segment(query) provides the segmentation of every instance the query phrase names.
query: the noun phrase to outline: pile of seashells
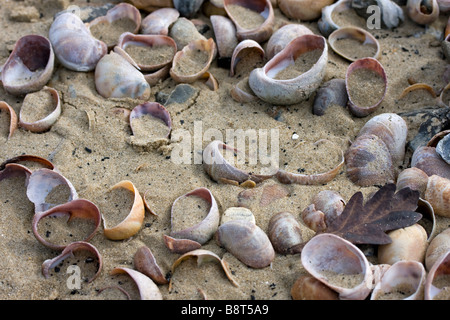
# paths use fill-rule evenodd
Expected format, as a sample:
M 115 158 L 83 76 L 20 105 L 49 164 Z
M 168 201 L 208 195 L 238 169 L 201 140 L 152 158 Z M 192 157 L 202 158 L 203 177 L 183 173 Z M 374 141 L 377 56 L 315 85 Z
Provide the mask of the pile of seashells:
M 242 103 L 258 100 L 279 105 L 292 105 L 306 100 L 316 93 L 313 113 L 321 116 L 331 104 L 347 106 L 354 117 L 367 117 L 377 110 L 386 95 L 388 80 L 383 67 L 377 59 L 380 53 L 378 41 L 368 32 L 356 27 L 340 27 L 333 20 L 333 13 L 351 9 L 366 14 L 368 6 L 375 3 L 381 8 L 383 28 L 396 28 L 405 18 L 399 5 L 406 5 L 409 18 L 419 24 L 429 24 L 450 7 L 447 1 L 378 1 L 234 0 L 175 0 L 171 1 L 131 0 L 133 4 L 121 3 L 111 8 L 106 14 L 86 23 L 70 10 L 60 12 L 53 21 L 47 37 L 28 35 L 20 38 L 2 69 L 1 78 L 6 93 L 19 96 L 47 93 L 53 106 L 50 113 L 38 121 L 28 122 L 25 115 L 17 115 L 6 102 L 0 102 L 0 108 L 11 114 L 10 137 L 18 126 L 33 132 L 45 132 L 56 122 L 61 112 L 58 91 L 46 86 L 52 75 L 55 61 L 76 72 L 94 72 L 96 91 L 105 99 L 127 97 L 146 101 L 128 113 L 132 130 L 139 118 L 148 115 L 164 120 L 169 138 L 172 126 L 169 112 L 163 105 L 149 101 L 152 86 L 170 76 L 177 83 L 205 82 L 212 91 L 220 84 L 208 70 L 214 58 L 227 66 L 232 77 L 239 72 L 240 62 L 250 55 L 267 63 L 251 71 L 230 93 L 232 98 Z M 391 232 L 392 243 L 379 248 L 379 265 L 372 265 L 359 247 L 333 234 L 319 233 L 300 248 L 303 242 L 299 222 L 288 212 L 273 215 L 267 233 L 257 225 L 251 211 L 243 207 L 230 208 L 221 215 L 211 190 L 198 188 L 176 199 L 172 206 L 172 220 L 176 219 L 176 206 L 189 197 L 199 197 L 208 203 L 208 213 L 200 223 L 186 228 L 174 228 L 163 240 L 170 251 L 182 255 L 173 264 L 172 271 L 188 257 L 218 261 L 232 284 L 237 286 L 226 262 L 211 251 L 202 249 L 202 245 L 213 239 L 248 267 L 265 268 L 271 264 L 276 254 L 300 254 L 302 264 L 310 275 L 302 277 L 293 285 L 291 295 L 295 299 L 449 299 L 450 255 L 450 228 L 432 238 L 419 224 Z M 203 150 L 204 170 L 214 181 L 250 188 L 267 179 L 275 178 L 282 184 L 321 185 L 333 180 L 345 164 L 348 178 L 359 187 L 396 183 L 398 190 L 407 187 L 420 192 L 421 204 L 434 214 L 450 218 L 450 131 L 444 131 L 433 137 L 426 147 L 416 148 L 410 168 L 397 172 L 404 158 L 408 128 L 402 117 L 393 113 L 382 113 L 368 120 L 334 169 L 317 175 L 290 173 L 278 168 L 259 174 L 244 171 L 228 163 L 221 152 L 231 148 L 221 141 L 214 141 Z M 89 242 L 103 223 L 104 236 L 112 240 L 127 240 L 141 230 L 146 209 L 151 209 L 144 195 L 127 179 L 118 183 L 111 189 L 123 188 L 133 193 L 134 201 L 131 211 L 123 221 L 111 227 L 93 202 L 79 198 L 72 184 L 48 160 L 32 155 L 23 155 L 5 161 L 0 167 L 0 181 L 20 174 L 26 176 L 28 197 L 35 207 L 32 229 L 37 241 L 61 254 L 43 263 L 42 272 L 47 277 L 49 270 L 76 250 L 89 250 L 98 260 L 98 272 L 88 281 L 93 281 L 102 269 L 102 256 Z M 118 267 L 112 273 L 126 273 L 136 280 L 142 299 L 163 299 L 157 285 L 170 283 L 158 266 L 149 248 L 143 246 L 134 257 L 136 270 Z M 92 223 L 91 231 L 76 241 L 50 242 L 37 230 L 44 219 L 55 214 L 84 219 Z M 323 192 L 301 213 L 303 223 L 316 232 L 324 230 L 327 223 L 343 211 L 346 202 L 338 194 Z M 324 83 L 330 48 L 350 62 L 345 79 L 334 79 Z M 319 19 L 320 36 L 299 23 L 287 24 L 274 32 L 274 5 L 289 18 L 307 21 Z M 379 88 L 379 97 L 373 101 L 362 100 L 353 84 L 368 74 Z M 192 18 L 200 8 L 208 14 L 215 37 L 206 39 L 198 30 Z M 341 40 L 354 40 L 367 54 L 355 57 L 338 46 Z M 48 202 L 49 195 L 62 188 L 66 199 L 58 203 Z M 109 38 L 101 31 L 119 25 L 120 33 Z M 36 163 L 43 167 L 34 170 L 22 165 L 24 161 Z M 348 283 L 338 283 L 332 275 L 348 276 Z M 445 52 L 449 39 L 447 35 L 442 44 Z M 139 10 L 150 12 L 143 20 Z M 439 102 L 448 109 L 443 98 L 443 89 Z M 139 52 L 152 58 L 140 59 Z M 300 66 L 302 59 L 313 60 Z M 401 291 L 401 298 L 393 296 Z

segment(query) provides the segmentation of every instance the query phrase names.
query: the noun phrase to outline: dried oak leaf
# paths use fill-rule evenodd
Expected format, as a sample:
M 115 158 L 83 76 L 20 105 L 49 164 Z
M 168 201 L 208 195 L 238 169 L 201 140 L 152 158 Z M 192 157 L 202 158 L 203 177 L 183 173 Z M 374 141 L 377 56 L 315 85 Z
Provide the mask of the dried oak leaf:
M 355 244 L 372 244 L 379 245 L 391 243 L 391 239 L 385 232 L 409 226 L 414 224 L 419 221 L 423 216 L 419 213 L 415 212 L 418 206 L 419 192 L 408 188 L 401 189 L 397 193 L 395 184 L 389 183 L 380 188 L 364 205 L 362 192 L 355 193 L 348 202 L 340 216 L 331 222 L 323 232 L 332 233 L 337 235 Z

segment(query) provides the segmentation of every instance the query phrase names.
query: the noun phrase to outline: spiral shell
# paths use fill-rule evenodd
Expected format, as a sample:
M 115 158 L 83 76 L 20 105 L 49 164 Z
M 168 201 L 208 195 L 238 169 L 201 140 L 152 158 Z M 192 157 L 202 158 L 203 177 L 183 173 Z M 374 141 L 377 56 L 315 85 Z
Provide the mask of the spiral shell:
M 54 19 L 49 31 L 49 38 L 57 58 L 65 67 L 71 70 L 85 72 L 94 70 L 98 62 L 107 52 L 107 46 L 104 42 L 100 41 L 93 37 L 81 19 L 76 15 L 70 12 L 63 12 Z
M 45 37 L 37 35 L 27 35 L 22 37 L 16 42 L 13 50 L 1 70 L 1 81 L 6 92 L 13 95 L 21 95 L 39 90 L 43 88 L 51 78 L 54 66 L 54 52 L 50 41 Z
M 440 11 L 439 6 L 436 0 L 427 1 L 419 0 L 408 0 L 406 5 L 407 11 L 408 16 L 415 22 L 422 25 L 427 25 L 433 22 L 438 19 Z
M 216 236 L 218 243 L 243 263 L 252 268 L 264 268 L 271 264 L 275 256 L 275 251 L 268 237 L 264 231 L 255 224 L 246 220 L 231 220 L 221 225 L 218 229 Z

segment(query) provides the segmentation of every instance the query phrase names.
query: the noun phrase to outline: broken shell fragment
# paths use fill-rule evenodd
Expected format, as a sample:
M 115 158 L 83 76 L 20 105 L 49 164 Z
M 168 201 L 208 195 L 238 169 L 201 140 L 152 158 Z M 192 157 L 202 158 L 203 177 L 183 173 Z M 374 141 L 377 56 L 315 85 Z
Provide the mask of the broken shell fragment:
M 128 3 L 123 2 L 116 5 L 108 11 L 106 15 L 98 17 L 91 21 L 88 25 L 89 30 L 94 37 L 104 42 L 109 48 L 113 48 L 118 42 L 120 35 L 126 32 L 137 33 L 141 25 L 141 15 L 138 9 L 134 6 Z
M 176 52 L 177 48 L 175 41 L 171 37 L 160 35 L 136 35 L 127 31 L 120 36 L 117 46 L 124 50 L 118 53 L 123 53 L 123 51 L 134 61 L 141 71 L 155 71 L 171 63 Z
M 307 275 L 308 276 L 302 276 L 297 279 L 291 289 L 291 295 L 293 300 L 339 300 L 338 293 L 334 291 L 315 278 L 311 276 Z
M 213 59 L 214 59 L 216 52 L 216 48 L 214 40 L 211 38 L 207 40 L 196 40 L 191 42 L 180 51 L 175 54 L 170 72 L 172 79 L 179 83 L 190 83 L 194 82 L 203 76 L 203 75 L 209 68 Z
M 1 70 L 1 81 L 6 92 L 13 95 L 21 95 L 42 89 L 48 82 L 52 75 L 54 67 L 54 53 L 53 48 L 49 40 L 45 37 L 37 35 L 27 35 L 22 37 L 16 42 L 13 50 Z
M 275 256 L 275 252 L 270 240 L 264 231 L 255 224 L 249 221 L 237 219 L 239 220 L 232 220 L 220 225 L 216 234 L 216 239 L 218 243 L 239 260 L 246 265 L 253 268 L 264 268 L 271 264 Z
M 216 254 L 208 250 L 198 249 L 199 250 L 194 250 L 186 253 L 179 257 L 173 264 L 171 268 L 172 275 L 174 274 L 175 268 L 182 262 L 189 258 L 193 257 L 197 259 L 197 265 L 200 266 L 204 262 L 216 261 L 220 263 L 228 279 L 235 287 L 239 287 L 238 283 L 232 278 L 231 272 L 228 265 L 226 261 L 222 259 Z M 173 278 L 172 276 L 171 282 Z
M 59 94 L 55 89 L 48 87 L 44 86 L 44 88 L 38 92 L 34 93 L 30 93 L 26 95 L 19 114 L 19 125 L 23 128 L 32 132 L 42 132 L 47 130 L 56 122 L 59 117 L 61 113 L 61 105 L 60 101 Z M 50 97 L 51 104 L 49 109 L 49 106 L 42 106 L 30 103 L 30 106 L 26 108 L 28 102 L 28 98 L 32 96 L 42 97 L 42 94 L 49 95 Z M 46 114 L 43 118 L 35 120 L 27 120 L 29 119 L 33 119 L 33 115 L 27 115 L 26 112 L 39 111 L 39 109 L 51 110 L 51 112 Z M 41 98 L 39 102 L 35 101 L 38 99 L 31 98 L 31 101 L 37 103 L 41 102 L 44 103 L 48 101 L 49 99 L 42 99 Z
M 284 184 L 290 184 L 313 185 L 322 185 L 327 183 L 333 180 L 337 175 L 339 173 L 345 162 L 344 154 L 342 150 L 340 150 L 340 156 L 339 163 L 333 168 L 326 172 L 314 174 L 310 174 L 292 173 L 281 169 L 280 168 L 276 174 L 277 180 Z M 324 139 L 322 139 L 314 143 L 316 146 L 323 143 L 332 142 Z
M 350 242 L 336 235 L 327 233 L 322 233 L 315 236 L 307 242 L 302 251 L 301 256 L 302 265 L 311 275 L 335 291 L 339 293 L 339 298 L 343 300 L 364 300 L 371 293 L 374 276 L 369 263 L 363 252 L 356 246 Z
M 101 215 L 97 206 L 88 200 L 84 199 L 76 199 L 66 203 L 55 206 L 44 212 L 38 212 L 33 216 L 32 225 L 32 231 L 38 241 L 47 247 L 57 250 L 61 250 L 67 247 L 67 244 L 56 244 L 48 241 L 39 233 L 38 228 L 39 224 L 45 217 L 68 216 L 67 225 L 74 219 L 88 219 L 93 221 L 94 225 L 89 235 L 87 235 L 85 239 L 77 240 L 87 242 L 93 238 L 101 224 Z M 73 243 L 73 240 L 69 241 Z
M 371 58 L 362 58 L 355 61 L 347 68 L 346 77 L 346 86 L 349 99 L 349 103 L 348 104 L 350 112 L 357 117 L 364 117 L 372 113 L 377 110 L 384 98 L 387 92 L 387 77 L 384 68 L 378 60 Z M 366 90 L 367 81 L 373 81 L 373 92 L 371 89 L 371 94 L 374 94 L 374 99 L 369 99 L 364 93 Z M 364 88 L 358 86 L 358 84 L 364 83 Z
M 313 230 L 317 232 L 322 231 L 326 229 L 328 224 L 330 223 L 343 212 L 346 204 L 345 200 L 342 198 L 340 194 L 335 191 L 331 190 L 324 190 L 316 194 L 313 199 L 311 204 L 306 208 L 302 211 L 301 215 L 302 219 L 306 226 Z
M 284 254 L 291 254 L 300 253 L 295 249 L 303 242 L 301 229 L 299 223 L 291 213 L 287 212 L 279 212 L 271 217 L 268 228 L 268 235 L 271 242 L 275 251 Z
M 250 73 L 249 80 L 249 84 L 254 93 L 263 101 L 280 105 L 288 105 L 298 103 L 307 99 L 313 93 L 317 90 L 325 77 L 328 57 L 328 46 L 324 37 L 316 35 L 304 35 L 294 39 L 281 51 L 266 63 L 264 67 L 255 69 Z M 309 63 L 304 63 L 307 59 Z
M 236 33 L 236 28 L 233 22 L 228 18 L 223 16 L 217 15 L 211 15 L 210 19 L 214 32 L 219 58 L 225 59 L 232 57 L 234 49 L 238 44 Z
M 165 277 L 156 261 L 156 260 L 151 250 L 146 246 L 141 246 L 136 252 L 134 256 L 134 266 L 136 270 L 148 276 L 157 284 L 163 285 L 164 284 L 168 284 L 169 282 Z
M 211 192 L 206 188 L 198 188 L 186 194 L 177 198 L 172 205 L 171 216 L 172 229 L 170 235 L 175 238 L 182 239 L 188 239 L 203 244 L 207 242 L 215 233 L 219 224 L 220 218 L 219 210 L 215 199 Z M 204 201 L 208 204 L 208 209 L 206 217 L 200 222 L 194 225 L 180 230 L 174 226 L 174 222 L 182 217 L 176 216 L 176 211 L 175 209 L 179 201 L 181 204 L 186 197 L 197 197 Z M 182 214 L 190 214 L 190 208 L 182 208 Z
M 294 39 L 305 34 L 313 34 L 313 32 L 307 27 L 301 24 L 292 23 L 283 26 L 273 33 L 269 40 L 268 40 L 266 49 L 267 57 L 270 60 L 278 53 L 285 48 L 288 43 Z
M 232 55 L 230 69 L 230 77 L 236 76 L 237 66 L 241 60 L 247 61 L 246 57 L 250 57 L 252 60 L 252 64 L 256 64 L 258 62 L 263 62 L 265 54 L 264 50 L 259 43 L 253 40 L 248 39 L 240 42 L 235 48 Z
M 370 297 L 371 300 L 423 300 L 424 294 L 424 288 L 426 276 L 426 272 L 422 263 L 415 261 L 402 260 L 395 263 L 382 275 L 381 279 L 374 288 Z
M 347 27 L 343 27 L 336 30 L 328 36 L 328 41 L 333 51 L 349 61 L 355 61 L 362 58 L 369 57 L 377 59 L 380 53 L 380 46 L 378 40 L 371 34 L 367 31 L 357 27 L 349 26 Z
M 388 232 L 389 237 L 393 240 L 391 243 L 384 245 L 380 245 L 378 249 L 378 262 L 382 264 L 388 264 L 392 265 L 397 262 L 402 260 L 415 261 L 422 263 L 424 260 L 425 254 L 428 244 L 426 231 L 420 224 L 415 224 L 405 228 L 398 229 Z
M 49 30 L 49 38 L 54 50 L 54 52 L 59 61 L 67 68 L 71 70 L 84 72 L 93 70 L 99 61 L 107 52 L 107 46 L 104 42 L 100 41 L 92 36 L 89 30 L 78 16 L 70 12 L 64 12 L 55 18 Z
M 256 101 L 260 99 L 255 95 L 254 94 L 248 83 L 249 77 L 247 76 L 241 80 L 231 89 L 230 94 L 233 99 L 238 102 L 243 102 L 241 103 Z
M 434 263 L 433 267 L 429 271 L 426 279 L 424 291 L 425 291 L 425 300 L 448 300 L 450 295 L 449 292 L 450 284 L 448 280 L 450 273 L 450 249 L 445 254 L 441 255 L 441 257 Z
M 141 34 L 151 34 L 168 35 L 170 26 L 177 20 L 180 14 L 177 9 L 171 8 L 163 8 L 156 10 L 151 13 L 142 20 L 141 25 Z
M 162 300 L 163 298 L 161 293 L 158 287 L 149 277 L 138 271 L 129 268 L 123 267 L 116 267 L 111 271 L 111 275 L 123 274 L 125 273 L 129 275 L 133 280 L 136 284 L 139 290 L 141 300 Z
M 240 151 L 225 144 L 221 141 L 215 140 L 206 147 L 203 152 L 203 166 L 207 174 L 215 181 L 229 183 L 235 182 L 238 184 L 243 183 L 248 180 L 251 180 L 257 183 L 261 182 L 273 176 L 273 173 L 263 174 L 256 174 L 242 170 L 232 165 L 228 160 L 229 157 L 225 157 L 222 153 L 227 151 L 236 154 L 242 155 Z
M 140 194 L 132 182 L 127 180 L 123 180 L 114 185 L 111 190 L 118 188 L 124 188 L 129 191 L 133 193 L 134 197 L 134 201 L 131 209 L 129 213 L 125 219 L 114 227 L 107 227 L 106 224 L 105 217 L 103 214 L 104 229 L 104 233 L 107 238 L 113 240 L 120 240 L 127 239 L 136 234 L 141 228 L 144 218 L 145 210 L 142 198 Z
M 415 22 L 422 25 L 427 25 L 432 23 L 438 19 L 440 13 L 438 4 L 436 0 L 425 1 L 423 0 L 408 0 L 406 5 L 407 11 L 408 16 Z
M 319 30 L 323 36 L 327 37 L 334 31 L 340 28 L 340 26 L 336 24 L 333 20 L 333 15 L 347 10 L 351 9 L 352 0 L 339 0 L 332 4 L 327 6 L 322 9 L 322 14 L 320 19 L 318 22 L 318 26 Z
M 428 272 L 432 268 L 435 262 L 445 253 L 450 250 L 450 228 L 447 228 L 433 238 L 427 248 L 425 259 L 425 265 Z
M 172 253 L 183 254 L 193 250 L 200 249 L 202 245 L 196 241 L 195 241 L 188 239 L 178 239 L 165 235 L 164 236 L 164 242 L 166 246 Z
M 345 86 L 345 79 L 331 79 L 321 85 L 317 91 L 314 101 L 313 110 L 313 114 L 316 115 L 321 116 L 325 114 L 327 109 L 335 105 L 346 107 L 348 102 L 348 95 Z
M 36 213 L 46 211 L 55 206 L 69 202 L 78 198 L 78 195 L 71 182 L 62 175 L 56 171 L 45 168 L 41 168 L 32 172 L 28 181 L 27 191 L 27 195 L 30 201 L 34 203 Z
M 95 69 L 95 85 L 98 92 L 101 95 L 105 98 L 117 98 L 128 97 L 138 99 L 146 100 L 150 97 L 151 91 L 150 86 L 142 73 L 140 72 L 121 55 L 113 51 L 100 59 Z
M 74 252 L 79 251 L 88 251 L 93 253 L 98 262 L 98 266 L 97 271 L 88 281 L 90 283 L 96 279 L 99 275 L 102 269 L 103 261 L 102 257 L 100 253 L 96 247 L 91 244 L 87 242 L 81 241 L 76 241 L 78 242 L 73 242 L 66 247 L 64 249 L 61 254 L 54 258 L 45 260 L 42 266 L 42 273 L 46 279 L 48 278 L 50 269 L 54 268 L 64 260 L 70 256 L 73 256 Z
M 9 139 L 17 128 L 18 126 L 18 118 L 16 113 L 12 107 L 7 103 L 3 101 L 0 101 L 0 110 L 2 110 L 8 112 L 10 116 L 10 121 L 8 139 Z
M 261 43 L 269 39 L 273 32 L 274 22 L 274 12 L 270 0 L 224 0 L 224 8 L 228 16 L 234 23 L 236 27 L 237 36 L 239 41 L 247 39 L 251 39 L 257 42 Z

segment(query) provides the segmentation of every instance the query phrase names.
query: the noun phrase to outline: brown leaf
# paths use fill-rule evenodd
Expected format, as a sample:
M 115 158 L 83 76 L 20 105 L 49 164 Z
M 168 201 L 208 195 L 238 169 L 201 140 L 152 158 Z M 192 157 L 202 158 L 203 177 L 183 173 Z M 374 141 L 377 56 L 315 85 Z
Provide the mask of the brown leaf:
M 342 237 L 355 244 L 373 244 L 378 245 L 391 243 L 391 238 L 384 232 L 406 227 L 412 225 L 421 219 L 422 214 L 415 212 L 418 205 L 419 196 L 419 192 L 408 188 L 401 189 L 396 193 L 396 185 L 391 183 L 384 186 L 379 190 L 364 204 L 363 194 L 360 192 L 355 193 L 348 202 L 340 216 L 331 222 L 323 232 L 332 233 Z

